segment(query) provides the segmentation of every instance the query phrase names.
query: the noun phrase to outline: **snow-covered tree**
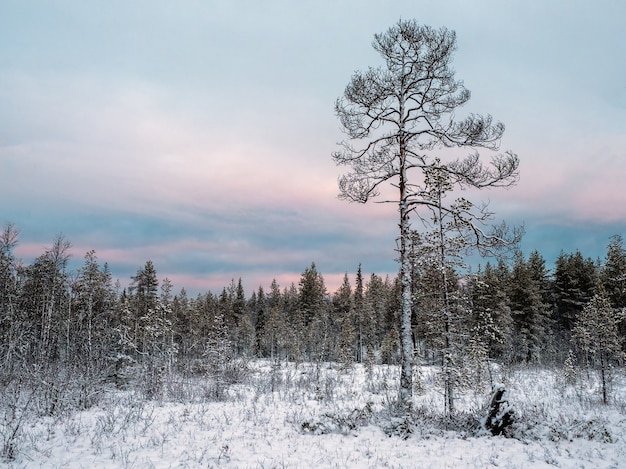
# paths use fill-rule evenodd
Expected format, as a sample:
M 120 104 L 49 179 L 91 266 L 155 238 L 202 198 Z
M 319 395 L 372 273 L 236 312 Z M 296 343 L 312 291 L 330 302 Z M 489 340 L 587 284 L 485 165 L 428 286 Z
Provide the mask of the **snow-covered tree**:
M 133 313 L 132 318 L 131 330 L 130 332 L 135 349 L 141 358 L 145 356 L 146 348 L 146 331 L 142 327 L 142 323 L 145 323 L 151 315 L 153 315 L 157 308 L 159 283 L 156 270 L 152 261 L 148 260 L 132 279 L 129 289 L 132 309 Z
M 549 305 L 545 303 L 542 289 L 543 279 L 547 273 L 533 270 L 533 265 L 525 260 L 522 252 L 518 251 L 515 255 L 514 261 L 509 280 L 509 288 L 507 293 L 510 300 L 511 314 L 514 322 L 515 332 L 513 346 L 516 360 L 526 362 L 537 362 L 544 358 L 543 353 L 550 342 L 551 329 L 550 324 L 551 311 Z
M 626 250 L 624 247 L 623 239 L 619 234 L 611 237 L 607 250 L 605 261 L 600 273 L 600 279 L 610 301 L 612 306 L 618 311 L 626 311 Z M 619 322 L 619 329 L 621 337 L 626 337 L 626 316 Z
M 387 329 L 384 320 L 389 293 L 389 287 L 382 278 L 376 274 L 372 273 L 365 286 L 364 305 L 365 310 L 364 315 L 364 341 L 371 351 L 375 351 L 380 345 L 383 336 Z M 397 327 L 397 321 L 393 320 L 390 325 Z
M 456 33 L 443 28 L 437 30 L 410 20 L 401 20 L 386 32 L 374 36 L 373 48 L 383 57 L 384 66 L 354 73 L 341 98 L 336 101 L 335 109 L 348 139 L 341 144 L 342 149 L 332 155 L 337 164 L 347 166 L 352 170 L 339 179 L 340 198 L 363 203 L 378 195 L 387 182 L 396 190 L 395 195 L 385 192 L 385 200 L 397 204 L 399 213 L 399 254 L 402 290 L 401 331 L 402 356 L 400 398 L 404 402 L 412 396 L 413 356 L 411 278 L 409 251 L 411 231 L 410 213 L 432 203 L 423 198 L 424 171 L 440 166 L 436 150 L 463 147 L 497 150 L 504 130 L 504 124 L 493 122 L 491 117 L 472 114 L 461 120 L 455 120 L 455 110 L 469 101 L 470 93 L 455 77 L 451 64 L 456 44 Z M 511 152 L 493 156 L 491 168 L 483 165 L 477 152 L 460 159 L 453 157 L 439 167 L 449 175 L 454 185 L 475 187 L 508 186 L 517 180 L 518 157 Z
M 507 357 L 511 351 L 511 345 L 513 322 L 511 315 L 510 302 L 506 292 L 508 274 L 502 275 L 502 269 L 495 268 L 488 262 L 483 270 L 479 270 L 470 280 L 470 287 L 472 306 L 472 315 L 471 324 L 474 340 L 480 343 L 481 347 L 484 347 L 488 357 L 501 359 Z M 507 267 L 502 263 L 503 268 Z
M 357 332 L 355 327 L 356 323 L 355 308 L 351 287 L 347 273 L 344 275 L 343 282 L 333 297 L 332 306 L 333 321 L 336 325 L 335 329 L 337 336 L 337 357 L 340 362 L 345 365 L 350 365 L 356 360 L 357 350 Z
M 301 308 L 302 304 L 299 290 L 292 282 L 290 286 L 285 288 L 282 295 L 285 321 L 285 351 L 287 358 L 293 360 L 298 363 L 303 360 L 305 355 L 309 337 L 309 331 L 305 324 L 305 314 Z
M 253 316 L 254 334 L 255 340 L 254 349 L 258 357 L 267 356 L 267 349 L 264 347 L 263 340 L 264 331 L 268 320 L 268 307 L 264 290 L 262 286 L 259 285 L 258 292 L 251 297 L 249 303 L 249 309 Z
M 220 397 L 223 392 L 223 387 L 229 377 L 227 376 L 231 362 L 234 357 L 234 351 L 227 325 L 225 321 L 223 310 L 219 310 L 212 319 L 212 323 L 209 328 L 203 355 L 204 366 L 209 376 L 213 379 L 214 391 L 215 397 Z
M 264 351 L 272 360 L 277 362 L 285 357 L 288 340 L 288 331 L 289 327 L 283 297 L 276 279 L 273 279 L 270 286 L 270 290 L 266 298 L 266 317 L 262 331 L 257 336 L 260 342 L 260 349 Z
M 60 357 L 61 351 L 65 351 L 70 344 L 67 335 L 67 328 L 69 324 L 69 273 L 66 268 L 70 257 L 69 250 L 72 244 L 59 234 L 55 239 L 51 247 L 43 254 L 36 258 L 33 264 L 26 267 L 22 270 L 23 280 L 19 303 L 20 313 L 24 322 L 29 325 L 28 330 L 23 331 L 23 349 L 30 349 L 28 354 L 42 366 L 47 366 Z
M 307 354 L 312 358 L 319 360 L 327 359 L 330 351 L 332 338 L 331 336 L 332 328 L 327 299 L 327 292 L 322 274 L 317 269 L 314 262 L 302 274 L 300 279 L 297 300 L 297 311 L 301 317 L 306 335 L 305 341 Z
M 366 333 L 368 326 L 367 322 L 372 320 L 371 315 L 371 309 L 369 309 L 365 301 L 364 292 L 364 286 L 361 268 L 361 264 L 359 264 L 356 274 L 354 296 L 353 294 L 354 306 L 355 328 L 355 338 L 356 358 L 357 362 L 362 363 L 364 353 L 367 347 L 367 335 Z
M 85 359 L 87 369 L 93 369 L 95 360 L 102 358 L 108 353 L 107 341 L 111 339 L 111 331 L 107 330 L 110 326 L 109 319 L 114 305 L 115 295 L 113 288 L 111 275 L 106 264 L 101 268 L 94 250 L 86 252 L 84 266 L 79 269 L 76 281 L 72 284 L 73 296 L 73 309 L 76 313 L 77 318 L 75 326 L 76 332 L 74 343 L 75 349 L 79 356 Z
M 555 263 L 554 286 L 556 301 L 555 319 L 559 334 L 562 340 L 567 342 L 576 319 L 593 296 L 597 279 L 597 264 L 590 258 L 585 259 L 580 252 L 576 251 L 573 255 L 561 252 Z
M 595 365 L 599 367 L 603 403 L 608 403 L 608 387 L 611 376 L 610 372 L 613 362 L 620 362 L 625 358 L 622 349 L 622 340 L 618 332 L 618 324 L 621 318 L 616 314 L 604 289 L 599 285 L 598 291 L 584 308 L 575 323 L 572 333 L 572 341 L 580 350 L 586 363 L 590 365 Z
M 19 282 L 18 275 L 19 263 L 15 257 L 14 250 L 18 243 L 19 237 L 19 231 L 13 224 L 7 223 L 0 233 L 0 354 L 2 358 L 0 363 L 5 371 L 16 365 L 17 367 L 22 330 L 26 325 L 20 316 L 17 306 L 19 295 Z

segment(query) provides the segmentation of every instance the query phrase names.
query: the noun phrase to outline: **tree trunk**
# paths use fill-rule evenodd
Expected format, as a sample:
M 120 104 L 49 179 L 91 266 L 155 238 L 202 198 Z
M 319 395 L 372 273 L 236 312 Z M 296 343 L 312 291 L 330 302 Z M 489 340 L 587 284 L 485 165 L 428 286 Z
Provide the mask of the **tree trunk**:
M 603 353 L 600 353 L 600 357 L 601 377 L 602 387 L 603 403 L 606 404 L 608 403 L 607 399 L 606 378 L 606 361 Z
M 413 376 L 412 378 L 414 352 L 412 336 L 412 312 L 411 263 L 408 249 L 410 237 L 409 211 L 406 198 L 406 184 L 405 147 L 401 141 L 400 146 L 400 179 L 399 183 L 400 195 L 399 211 L 400 215 L 400 249 L 402 300 L 401 323 L 401 365 L 400 388 L 400 400 L 406 403 L 412 398 L 413 392 Z
M 403 267 L 402 278 L 402 305 L 401 328 L 401 365 L 400 396 L 401 400 L 405 401 L 411 399 L 413 392 L 413 381 L 412 377 L 413 365 L 413 355 L 414 355 L 411 326 L 411 303 L 410 270 Z M 403 264 L 408 264 L 408 259 L 404 259 Z

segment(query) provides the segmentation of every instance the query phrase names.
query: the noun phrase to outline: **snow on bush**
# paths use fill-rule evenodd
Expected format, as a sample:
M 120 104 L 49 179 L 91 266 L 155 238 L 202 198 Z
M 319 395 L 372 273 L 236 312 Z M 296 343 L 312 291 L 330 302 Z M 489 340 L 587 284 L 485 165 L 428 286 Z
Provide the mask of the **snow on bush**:
M 601 405 L 597 391 L 598 383 L 593 380 L 568 384 L 560 377 L 560 371 L 528 368 L 502 370 L 498 378 L 506 390 L 506 399 L 516 416 L 506 436 L 490 436 L 482 424 L 491 394 L 467 390 L 459 399 L 457 414 L 445 417 L 443 395 L 435 385 L 435 369 L 421 368 L 423 392 L 414 398 L 410 412 L 397 404 L 399 371 L 395 366 L 376 365 L 369 372 L 359 364 L 347 369 L 331 363 L 274 364 L 257 360 L 246 363 L 245 374 L 239 366 L 237 379 L 222 382 L 219 397 L 214 392 L 213 376 L 165 376 L 158 401 L 146 399 L 140 382 L 129 383 L 123 391 L 111 384 L 104 387 L 96 404 L 88 409 L 67 410 L 68 402 L 58 414 L 46 414 L 33 402 L 34 391 L 26 386 L 3 389 L 0 416 L 1 465 L 11 468 L 34 467 L 117 467 L 124 468 L 213 467 L 244 468 L 305 467 L 369 468 L 388 467 L 589 467 L 600 468 L 619 467 L 626 456 L 626 383 L 622 372 L 615 380 L 611 405 Z

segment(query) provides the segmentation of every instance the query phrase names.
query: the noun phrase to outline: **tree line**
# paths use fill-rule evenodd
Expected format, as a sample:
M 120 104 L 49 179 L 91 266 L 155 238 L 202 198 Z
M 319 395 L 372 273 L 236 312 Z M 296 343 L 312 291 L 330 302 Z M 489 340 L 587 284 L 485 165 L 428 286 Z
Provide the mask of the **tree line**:
M 74 370 L 94 380 L 117 380 L 125 366 L 140 366 L 156 379 L 166 371 L 193 374 L 210 372 L 237 357 L 258 357 L 277 361 L 334 361 L 346 366 L 401 363 L 400 322 L 402 307 L 402 276 L 363 275 L 359 265 L 352 283 L 347 272 L 339 289 L 330 293 L 315 263 L 304 269 L 297 284 L 281 286 L 273 279 L 268 288 L 245 293 L 241 278 L 224 287 L 219 294 L 208 292 L 190 298 L 183 287 L 177 294 L 168 278 L 159 280 L 155 265 L 148 260 L 131 279 L 129 287 L 122 290 L 114 281 L 107 264 L 102 264 L 93 250 L 85 254 L 83 265 L 74 272 L 68 269 L 70 243 L 61 236 L 28 266 L 13 255 L 18 241 L 18 230 L 11 224 L 5 226 L 0 239 L 0 351 L 3 377 L 29 370 Z M 586 258 L 579 252 L 560 254 L 551 272 L 537 250 L 526 257 L 518 250 L 509 261 L 488 262 L 472 273 L 446 265 L 446 289 L 441 288 L 441 265 L 416 255 L 411 261 L 412 333 L 416 361 L 440 367 L 452 412 L 455 387 L 487 379 L 491 361 L 511 365 L 523 363 L 596 366 L 604 374 L 621 361 L 626 333 L 626 252 L 621 236 L 613 236 L 603 260 Z

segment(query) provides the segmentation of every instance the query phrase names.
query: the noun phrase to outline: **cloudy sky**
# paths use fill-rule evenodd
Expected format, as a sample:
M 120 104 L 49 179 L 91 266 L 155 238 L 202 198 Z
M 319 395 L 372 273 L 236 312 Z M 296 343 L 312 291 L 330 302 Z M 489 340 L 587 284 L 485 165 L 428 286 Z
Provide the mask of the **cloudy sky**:
M 550 264 L 561 250 L 602 258 L 610 235 L 626 233 L 626 34 L 626 3 L 619 1 L 534 1 L 310 0 L 50 1 L 0 0 L 0 225 L 11 221 L 22 231 L 16 254 L 27 263 L 43 252 L 60 232 L 71 241 L 74 266 L 80 266 L 85 253 L 92 248 L 123 285 L 150 258 L 161 276 L 192 292 L 217 291 L 240 276 L 248 292 L 275 279 L 285 287 L 314 260 L 333 292 L 344 272 L 353 273 L 361 262 L 365 273 L 395 273 L 396 207 L 382 204 L 354 205 L 336 199 L 338 169 L 329 157 L 343 137 L 332 108 L 354 71 L 381 64 L 371 45 L 373 34 L 385 31 L 401 18 L 456 30 L 458 43 L 454 67 L 473 95 L 465 110 L 490 114 L 508 126 L 501 147 L 520 154 L 522 178 L 515 188 L 482 193 L 500 219 L 526 225 L 523 251 L 539 250 Z

